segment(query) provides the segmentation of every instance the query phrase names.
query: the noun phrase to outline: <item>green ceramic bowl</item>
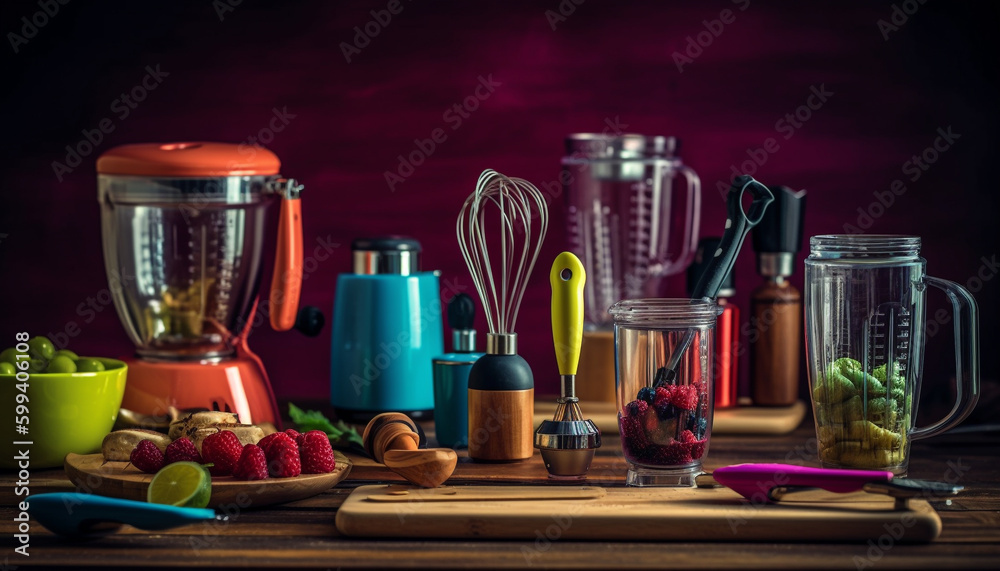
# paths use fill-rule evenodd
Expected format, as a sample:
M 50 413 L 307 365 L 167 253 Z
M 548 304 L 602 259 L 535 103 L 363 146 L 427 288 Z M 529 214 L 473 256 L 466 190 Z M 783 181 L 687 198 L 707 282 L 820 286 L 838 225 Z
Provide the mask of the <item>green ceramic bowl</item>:
M 0 469 L 23 469 L 25 463 L 29 473 L 35 469 L 61 467 L 67 453 L 89 454 L 99 452 L 103 439 L 110 431 L 116 419 L 123 397 L 127 372 L 126 363 L 115 359 L 97 358 L 105 367 L 105 371 L 67 374 L 51 373 L 30 374 L 27 384 L 19 382 L 14 374 L 0 375 L 0 407 L 4 408 L 3 418 L 11 419 L 0 430 Z M 18 434 L 17 424 L 25 425 L 28 434 Z M 22 452 L 28 452 L 28 461 L 21 459 Z M 17 441 L 28 441 L 31 445 L 16 445 Z M 27 411 L 16 409 L 20 405 L 26 407 Z M 27 385 L 25 393 L 20 387 Z

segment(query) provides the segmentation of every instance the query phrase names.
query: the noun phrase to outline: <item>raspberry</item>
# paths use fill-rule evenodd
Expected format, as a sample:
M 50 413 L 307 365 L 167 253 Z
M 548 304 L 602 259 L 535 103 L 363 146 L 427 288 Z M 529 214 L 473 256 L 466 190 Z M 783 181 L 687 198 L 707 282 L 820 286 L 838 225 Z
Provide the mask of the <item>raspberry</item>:
M 241 480 L 262 480 L 268 478 L 267 460 L 264 452 L 259 446 L 252 444 L 248 444 L 243 447 L 242 452 L 233 471 L 233 478 Z
M 638 392 L 637 399 L 640 400 L 645 401 L 647 404 L 652 405 L 654 401 L 655 392 L 652 387 L 644 387 Z
M 677 385 L 671 395 L 671 403 L 681 410 L 696 410 L 699 396 L 695 386 Z
M 205 438 L 202 445 L 202 454 L 205 462 L 214 464 L 209 469 L 212 476 L 220 476 L 231 475 L 236 464 L 241 456 L 243 447 L 238 438 L 233 432 L 225 430 L 220 431 Z
M 271 444 L 279 435 L 284 434 L 287 436 L 287 434 L 280 432 L 276 432 L 267 435 L 259 441 L 256 445 L 262 449 L 266 453 Z M 295 436 L 291 438 L 295 441 Z
M 298 476 L 301 472 L 301 463 L 298 446 L 287 434 L 281 433 L 273 439 L 265 452 L 269 472 L 271 476 L 281 478 Z
M 319 474 L 332 472 L 336 465 L 334 454 L 327 434 L 319 430 L 313 430 L 299 436 L 299 451 L 301 463 L 301 472 L 307 474 Z
M 655 394 L 653 404 L 656 407 L 660 407 L 666 404 L 669 404 L 673 387 L 669 385 L 665 387 L 659 387 L 655 390 Z
M 203 463 L 202 457 L 191 440 L 186 437 L 181 437 L 174 441 L 166 447 L 165 454 L 165 464 L 169 464 L 181 461 L 190 461 L 198 463 Z
M 690 454 L 692 459 L 699 459 L 704 455 L 707 441 L 705 440 L 701 440 L 690 444 Z
M 636 400 L 627 404 L 625 408 L 628 416 L 638 418 L 642 417 L 645 413 L 649 405 L 644 401 L 640 400 Z
M 134 450 L 130 453 L 130 462 L 140 470 L 146 473 L 154 474 L 160 470 L 164 465 L 164 454 L 151 440 L 145 439 L 140 441 Z
M 620 431 L 624 452 L 627 458 L 636 460 L 640 460 L 645 449 L 649 444 L 648 438 L 643 426 L 643 421 L 641 418 L 632 416 L 622 416 L 619 422 L 620 426 Z
M 284 431 L 284 433 L 291 437 L 293 441 L 294 439 L 296 442 L 301 434 L 301 433 L 294 429 L 289 428 Z
M 664 465 L 680 465 L 690 463 L 692 460 L 690 446 L 681 442 L 674 441 L 670 445 L 657 447 L 657 456 L 660 463 Z
M 679 441 L 688 444 L 697 442 L 697 438 L 694 435 L 690 430 L 685 430 L 680 434 Z

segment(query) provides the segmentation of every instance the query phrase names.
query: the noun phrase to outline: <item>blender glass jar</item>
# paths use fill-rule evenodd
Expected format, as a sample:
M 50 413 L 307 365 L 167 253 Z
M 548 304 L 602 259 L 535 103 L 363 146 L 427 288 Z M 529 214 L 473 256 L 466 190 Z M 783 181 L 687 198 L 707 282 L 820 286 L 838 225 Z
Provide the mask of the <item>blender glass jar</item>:
M 637 135 L 572 134 L 566 138 L 566 155 L 562 160 L 561 181 L 566 193 L 567 221 L 571 249 L 583 262 L 589 277 L 584 289 L 585 321 L 589 330 L 600 328 L 610 329 L 613 319 L 607 310 L 618 300 L 657 296 L 659 278 L 684 271 L 692 260 L 695 252 L 700 214 L 700 181 L 695 172 L 683 165 L 677 153 L 678 141 L 673 137 Z
M 910 441 L 940 433 L 960 422 L 974 409 L 979 393 L 977 305 L 969 292 L 955 283 L 925 275 L 926 262 L 920 255 L 920 237 L 911 236 L 877 235 L 823 235 L 810 238 L 811 253 L 805 264 L 805 320 L 808 369 L 818 439 L 819 457 L 824 467 L 881 470 L 906 475 Z M 950 414 L 928 427 L 916 428 L 915 420 L 922 376 L 926 289 L 928 285 L 945 290 L 954 310 L 956 373 L 956 402 Z
M 198 166 L 206 156 L 217 161 L 220 153 L 231 153 L 236 146 L 211 143 L 181 143 L 166 145 L 128 145 L 100 158 L 98 180 L 105 262 L 117 312 L 140 356 L 176 360 L 216 358 L 233 354 L 253 308 L 260 283 L 266 207 L 277 198 L 274 185 L 279 166 L 278 158 L 265 149 L 248 149 L 254 153 L 246 165 L 231 162 L 217 174 Z

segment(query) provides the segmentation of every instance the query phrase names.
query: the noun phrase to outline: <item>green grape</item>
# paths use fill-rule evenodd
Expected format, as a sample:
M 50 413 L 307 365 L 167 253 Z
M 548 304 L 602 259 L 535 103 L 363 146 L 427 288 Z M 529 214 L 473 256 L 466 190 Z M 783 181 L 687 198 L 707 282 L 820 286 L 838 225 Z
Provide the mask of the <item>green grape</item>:
M 16 369 L 13 364 L 5 361 L 0 361 L 0 374 L 5 375 L 12 375 L 16 373 Z
M 45 360 L 41 359 L 28 358 L 29 365 L 27 371 L 27 372 L 32 373 L 40 373 L 44 372 L 47 364 Z
M 57 357 L 61 355 L 69 358 L 74 361 L 80 358 L 76 353 L 70 350 L 66 349 L 62 349 L 57 351 L 56 351 L 53 358 Z
M 18 353 L 14 347 L 11 347 L 4 350 L 0 355 L 0 362 L 8 363 L 12 364 L 16 364 L 16 356 Z
M 35 359 L 48 360 L 54 356 L 55 352 L 55 347 L 48 338 L 41 336 L 32 337 L 28 342 L 29 350 L 28 352 L 31 358 Z
M 47 368 L 45 370 L 46 373 L 53 373 L 70 374 L 77 371 L 77 367 L 73 360 L 64 355 L 59 355 L 54 357 L 48 364 Z
M 96 359 L 90 358 L 79 358 L 75 363 L 77 372 L 100 372 L 105 370 L 104 364 Z

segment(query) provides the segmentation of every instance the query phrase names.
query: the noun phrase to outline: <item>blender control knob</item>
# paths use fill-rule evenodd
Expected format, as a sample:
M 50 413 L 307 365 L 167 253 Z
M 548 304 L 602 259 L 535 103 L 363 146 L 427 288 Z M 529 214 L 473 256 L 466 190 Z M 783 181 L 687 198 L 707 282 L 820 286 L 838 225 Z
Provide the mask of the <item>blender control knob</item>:
M 310 337 L 315 337 L 319 335 L 325 323 L 325 317 L 321 310 L 313 306 L 304 306 L 299 310 L 294 327 L 303 334 Z

